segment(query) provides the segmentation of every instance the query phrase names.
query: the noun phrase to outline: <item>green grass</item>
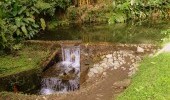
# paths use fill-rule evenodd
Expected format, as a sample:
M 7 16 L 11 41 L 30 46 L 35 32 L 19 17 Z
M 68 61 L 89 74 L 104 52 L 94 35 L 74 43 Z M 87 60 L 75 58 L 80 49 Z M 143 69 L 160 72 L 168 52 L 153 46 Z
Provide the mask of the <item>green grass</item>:
M 144 58 L 146 59 L 142 62 L 138 72 L 137 73 L 133 78 L 132 81 L 131 85 L 120 95 L 118 96 L 117 100 L 170 100 L 170 54 L 168 53 L 163 53 L 165 54 L 160 54 L 160 55 L 154 58 Z
M 13 56 L 15 55 L 4 55 L 0 56 L 0 77 L 13 74 L 28 70 L 35 69 L 33 68 L 38 68 L 40 63 L 48 56 L 50 52 L 48 48 L 40 46 L 41 45 L 30 45 L 28 46 L 24 46 L 21 50 L 17 52 L 17 55 Z

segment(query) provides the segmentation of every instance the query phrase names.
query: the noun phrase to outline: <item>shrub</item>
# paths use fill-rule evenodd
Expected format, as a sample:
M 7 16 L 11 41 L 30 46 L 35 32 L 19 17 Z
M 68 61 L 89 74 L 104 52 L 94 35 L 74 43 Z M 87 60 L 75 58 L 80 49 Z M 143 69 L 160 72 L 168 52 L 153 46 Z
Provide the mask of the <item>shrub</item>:
M 35 0 L 23 0 L 25 1 L 17 0 L 5 0 L 0 2 L 0 9 L 1 7 L 0 14 L 0 48 L 2 49 L 7 48 L 12 50 L 15 44 L 19 43 L 21 40 L 29 38 L 27 39 L 29 39 L 33 37 L 36 33 L 38 33 L 41 28 L 39 27 L 42 27 L 42 29 L 45 29 L 45 23 L 43 19 L 41 17 L 41 21 L 37 16 L 40 12 L 39 11 L 35 5 L 38 2 Z
M 157 17 L 160 18 L 164 17 L 162 18 L 168 17 L 168 11 L 170 7 L 170 1 L 166 0 L 146 0 L 148 1 L 144 0 L 116 0 L 118 1 L 113 1 L 113 13 L 110 18 L 109 21 L 109 23 L 121 22 L 125 22 L 126 20 L 131 19 L 135 20 L 149 18 L 153 18 Z M 122 15 L 122 13 L 124 17 L 121 17 L 121 18 L 118 16 Z M 121 21 L 118 20 L 122 19 L 121 20 Z

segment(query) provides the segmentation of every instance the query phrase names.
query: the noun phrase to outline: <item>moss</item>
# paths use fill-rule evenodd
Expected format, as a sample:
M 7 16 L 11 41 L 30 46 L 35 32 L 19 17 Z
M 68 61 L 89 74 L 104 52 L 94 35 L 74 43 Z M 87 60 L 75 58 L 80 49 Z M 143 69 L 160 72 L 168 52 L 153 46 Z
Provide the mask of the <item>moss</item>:
M 50 50 L 47 48 L 43 47 L 39 45 L 29 45 L 28 47 L 26 44 L 22 50 L 18 51 L 16 55 L 6 55 L 0 56 L 0 77 L 5 76 L 12 74 L 19 73 L 23 71 L 34 69 L 39 67 L 40 62 L 44 60 L 45 58 L 49 56 Z

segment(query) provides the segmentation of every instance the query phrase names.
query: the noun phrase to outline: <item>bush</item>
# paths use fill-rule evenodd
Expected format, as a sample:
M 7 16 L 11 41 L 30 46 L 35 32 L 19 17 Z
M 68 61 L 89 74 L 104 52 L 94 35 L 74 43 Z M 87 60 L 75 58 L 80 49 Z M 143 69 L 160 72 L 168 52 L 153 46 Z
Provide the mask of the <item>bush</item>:
M 113 13 L 110 18 L 109 21 L 109 23 L 122 22 L 124 22 L 129 19 L 136 20 L 150 18 L 154 18 L 152 19 L 159 18 L 164 18 L 168 17 L 168 11 L 170 7 L 170 1 L 166 0 L 146 0 L 148 1 L 144 0 L 116 0 L 118 1 L 113 1 Z M 122 13 L 124 17 L 121 17 L 120 19 L 120 15 L 122 15 Z
M 44 14 L 49 14 L 50 16 L 54 16 L 54 14 L 57 8 L 60 8 L 66 10 L 67 7 L 70 6 L 71 2 L 71 0 L 38 0 L 37 7 L 38 7 L 42 10 Z
M 37 16 L 40 12 L 39 11 L 35 5 L 38 2 L 35 0 L 23 0 L 25 1 L 17 0 L 5 0 L 0 2 L 0 9 L 1 7 L 0 14 L 0 48 L 3 49 L 7 48 L 12 50 L 15 44 L 19 43 L 21 40 L 29 38 L 27 39 L 29 39 L 33 37 L 36 33 L 38 33 L 42 26 L 42 29 L 45 29 L 45 22 L 42 18 L 38 18 Z

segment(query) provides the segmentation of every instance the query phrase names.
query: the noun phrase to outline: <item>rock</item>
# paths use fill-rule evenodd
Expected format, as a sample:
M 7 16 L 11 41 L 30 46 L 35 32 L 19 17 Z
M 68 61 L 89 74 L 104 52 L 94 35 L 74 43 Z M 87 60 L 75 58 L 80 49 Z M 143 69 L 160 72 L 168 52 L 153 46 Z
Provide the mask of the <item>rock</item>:
M 154 55 L 153 54 L 149 54 L 149 57 L 153 57 Z
M 144 49 L 138 46 L 137 48 L 137 52 L 140 53 L 144 53 Z
M 96 94 L 96 96 L 100 97 L 104 96 L 101 94 Z
M 105 56 L 108 58 L 112 58 L 112 54 L 109 54 Z
M 47 99 L 44 95 L 43 98 L 44 100 L 48 100 Z
M 113 57 L 116 56 L 116 55 L 115 51 L 112 55 Z
M 136 73 L 136 71 L 132 70 L 132 71 L 128 73 L 129 78 L 130 77 Z
M 90 77 L 94 76 L 94 73 L 93 72 L 90 72 L 88 73 L 88 77 L 92 78 Z
M 120 65 L 123 65 L 123 62 L 120 62 Z
M 96 70 L 100 73 L 101 73 L 105 70 L 101 67 L 96 67 Z
M 94 64 L 94 67 L 99 67 L 99 64 Z
M 126 70 L 126 68 L 123 68 L 123 70 Z
M 136 60 L 139 61 L 143 60 L 138 56 L 136 56 Z
M 113 64 L 113 66 L 119 66 L 119 62 L 117 61 L 116 60 Z
M 117 67 L 116 65 L 114 68 L 115 70 L 119 68 Z
M 106 63 L 102 63 L 99 67 L 103 67 L 104 69 L 109 67 L 107 65 Z
M 84 53 L 85 57 L 86 56 L 90 55 L 88 53 Z
M 121 61 L 122 59 L 122 57 L 118 57 L 118 60 Z
M 100 59 L 104 59 L 105 57 L 105 55 L 104 55 L 100 57 L 102 58 Z
M 98 67 L 95 67 L 91 69 L 91 73 L 92 72 L 96 74 L 98 73 L 98 70 L 96 68 Z
M 103 62 L 107 62 L 107 60 L 109 59 L 105 58 L 104 57 Z
M 134 59 L 131 60 L 133 64 L 135 61 Z
M 134 69 L 134 67 L 130 67 L 129 69 L 130 71 Z
M 111 57 L 110 59 L 109 57 L 108 62 L 113 62 L 114 61 Z
M 140 67 L 139 66 L 139 64 L 135 63 L 133 64 L 134 68 Z
M 107 67 L 113 67 L 114 66 L 113 62 L 108 62 L 106 63 Z
M 103 76 L 106 76 L 108 74 L 105 72 L 103 72 Z
M 131 82 L 131 79 L 124 79 L 123 81 L 119 81 L 114 83 L 114 85 L 113 83 L 114 87 L 118 88 L 122 87 L 125 88 L 129 86 Z

